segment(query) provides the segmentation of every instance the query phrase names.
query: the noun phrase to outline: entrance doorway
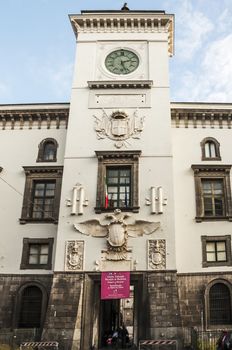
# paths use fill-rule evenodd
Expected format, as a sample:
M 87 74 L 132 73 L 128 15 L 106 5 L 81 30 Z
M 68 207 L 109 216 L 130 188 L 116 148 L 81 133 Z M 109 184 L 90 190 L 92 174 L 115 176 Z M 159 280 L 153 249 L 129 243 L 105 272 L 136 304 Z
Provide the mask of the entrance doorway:
M 129 298 L 124 299 L 120 299 L 100 300 L 100 314 L 99 341 L 101 349 L 107 348 L 108 349 L 117 347 L 118 349 L 129 348 L 134 344 L 134 286 L 130 286 L 130 294 Z

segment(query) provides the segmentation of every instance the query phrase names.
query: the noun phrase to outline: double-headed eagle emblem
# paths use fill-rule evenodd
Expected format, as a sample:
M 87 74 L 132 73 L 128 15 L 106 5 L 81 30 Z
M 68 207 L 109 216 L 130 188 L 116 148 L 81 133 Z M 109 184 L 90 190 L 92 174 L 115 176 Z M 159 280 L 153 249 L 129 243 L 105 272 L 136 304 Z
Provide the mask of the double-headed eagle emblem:
M 160 226 L 160 222 L 152 222 L 141 220 L 136 220 L 134 224 L 127 224 L 125 221 L 130 215 L 126 213 L 122 213 L 120 209 L 116 209 L 113 214 L 109 214 L 104 217 L 110 220 L 110 223 L 105 225 L 101 224 L 98 219 L 89 220 L 82 223 L 74 224 L 74 228 L 81 233 L 86 235 L 90 235 L 93 237 L 107 237 L 107 251 L 110 260 L 121 260 L 126 259 L 126 253 L 130 251 L 127 246 L 128 237 L 137 237 L 150 234 L 157 230 Z

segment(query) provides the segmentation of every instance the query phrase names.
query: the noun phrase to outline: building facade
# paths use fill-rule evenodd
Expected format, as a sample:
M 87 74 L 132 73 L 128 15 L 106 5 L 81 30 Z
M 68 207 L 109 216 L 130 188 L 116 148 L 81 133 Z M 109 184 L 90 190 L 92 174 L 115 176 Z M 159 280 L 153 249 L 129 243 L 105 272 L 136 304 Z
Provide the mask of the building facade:
M 1 283 L 0 320 L 2 343 L 7 342 L 5 334 L 13 335 L 16 344 L 26 340 L 57 340 L 64 349 L 77 349 L 102 348 L 111 332 L 123 325 L 127 327 L 131 343 L 137 345 L 141 339 L 177 339 L 181 347 L 184 343 L 184 330 L 196 327 L 207 330 L 230 328 L 232 323 L 231 306 L 232 287 L 231 260 L 231 228 L 232 212 L 230 171 L 232 162 L 230 151 L 232 104 L 170 103 L 168 62 L 174 48 L 174 16 L 161 11 L 131 11 L 125 8 L 120 11 L 84 11 L 80 14 L 69 16 L 77 41 L 77 51 L 70 104 L 0 105 L 1 151 L 0 186 L 1 244 L 0 263 Z M 129 293 L 127 298 L 101 298 L 103 273 L 129 276 Z

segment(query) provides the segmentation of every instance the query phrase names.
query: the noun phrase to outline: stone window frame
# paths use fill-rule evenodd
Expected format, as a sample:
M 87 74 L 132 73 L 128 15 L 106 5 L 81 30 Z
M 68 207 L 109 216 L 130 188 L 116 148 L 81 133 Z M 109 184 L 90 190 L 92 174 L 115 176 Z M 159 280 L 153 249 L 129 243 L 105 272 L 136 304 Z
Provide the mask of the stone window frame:
M 20 269 L 38 269 L 51 270 L 52 268 L 52 256 L 53 248 L 54 238 L 24 238 L 23 240 L 23 244 L 22 257 L 21 262 Z M 29 261 L 29 257 L 30 245 L 33 244 L 47 244 L 48 246 L 48 260 L 47 264 L 30 264 Z
M 192 165 L 191 167 L 194 172 L 195 189 L 196 195 L 195 194 L 196 200 L 196 216 L 195 218 L 196 222 L 209 221 L 218 221 L 222 220 L 227 221 L 232 221 L 232 201 L 231 196 L 230 175 L 231 165 Z M 223 185 L 225 208 L 225 212 L 223 216 L 204 216 L 204 209 L 202 197 L 202 186 L 201 179 L 207 179 L 211 180 L 220 179 L 223 181 Z
M 220 144 L 215 138 L 211 137 L 207 137 L 203 139 L 200 144 L 201 145 L 202 159 L 204 161 L 210 161 L 221 160 L 220 151 Z M 214 144 L 215 148 L 215 152 L 216 156 L 214 157 L 207 157 L 205 151 L 205 146 L 207 142 L 210 142 Z
M 212 325 L 210 322 L 210 310 L 209 295 L 211 287 L 212 287 L 216 284 L 221 283 L 225 284 L 228 288 L 230 293 L 231 307 L 232 309 L 232 285 L 230 282 L 223 278 L 217 278 L 208 283 L 208 284 L 205 289 L 204 297 L 205 313 L 205 318 L 206 330 L 211 330 L 218 329 L 219 325 Z M 221 329 L 226 328 L 228 328 L 228 324 L 224 325 L 223 324 L 221 325 L 220 323 L 220 327 Z M 231 312 L 232 314 L 232 310 L 231 308 Z
M 220 266 L 230 266 L 232 265 L 231 248 L 231 237 L 230 235 L 218 236 L 211 236 L 203 235 L 202 237 L 201 235 L 202 249 L 202 265 L 203 267 Z M 207 261 L 206 246 L 206 244 L 209 242 L 225 242 L 226 248 L 226 261 Z
M 25 182 L 25 187 L 23 199 L 23 203 L 21 217 L 19 220 L 20 224 L 33 223 L 53 223 L 57 224 L 58 220 L 60 203 L 61 187 L 62 180 L 63 166 L 53 166 L 48 167 L 44 166 L 24 166 L 23 168 L 25 172 L 26 177 Z M 33 198 L 33 190 L 35 181 L 49 181 L 53 179 L 56 183 L 55 194 L 54 203 L 55 201 L 54 210 L 54 218 L 31 218 L 31 206 Z
M 48 293 L 45 286 L 41 283 L 37 281 L 31 281 L 27 282 L 20 286 L 16 293 L 15 300 L 13 318 L 13 328 L 18 328 L 18 326 L 20 318 L 21 307 L 23 294 L 24 290 L 28 287 L 37 287 L 41 290 L 42 294 L 42 303 L 41 312 L 40 325 L 40 329 L 42 329 L 44 324 L 46 315 L 48 300 Z
M 36 162 L 56 162 L 57 160 L 57 150 L 58 146 L 59 146 L 57 141 L 53 138 L 45 138 L 47 139 L 43 139 L 38 146 L 39 150 L 38 152 L 38 156 Z M 48 160 L 44 158 L 45 147 L 47 143 L 53 143 L 55 147 L 55 151 L 54 158 L 52 159 L 48 159 Z
M 127 166 L 131 168 L 131 207 L 119 208 L 123 211 L 131 211 L 136 213 L 139 212 L 139 158 L 141 154 L 140 150 L 135 151 L 94 151 L 98 159 L 98 164 L 97 187 L 96 203 L 95 212 L 97 213 L 114 211 L 115 208 L 105 208 L 105 202 L 104 204 L 105 196 L 105 183 L 106 171 L 107 167 L 118 166 Z

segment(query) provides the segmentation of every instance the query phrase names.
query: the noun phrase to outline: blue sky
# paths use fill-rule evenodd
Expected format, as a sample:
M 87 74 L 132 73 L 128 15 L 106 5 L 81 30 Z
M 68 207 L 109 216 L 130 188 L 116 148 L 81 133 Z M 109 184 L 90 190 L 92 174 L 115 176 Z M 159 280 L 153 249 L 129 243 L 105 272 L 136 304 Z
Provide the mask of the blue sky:
M 69 102 L 72 81 L 73 65 L 76 45 L 74 35 L 69 21 L 68 14 L 77 13 L 84 9 L 120 9 L 124 1 L 114 0 L 0 0 L 0 104 L 15 103 Z M 158 10 L 164 10 L 168 13 L 175 13 L 175 55 L 170 60 L 170 75 L 171 101 L 232 102 L 232 0 L 128 0 L 128 5 L 131 10 Z

